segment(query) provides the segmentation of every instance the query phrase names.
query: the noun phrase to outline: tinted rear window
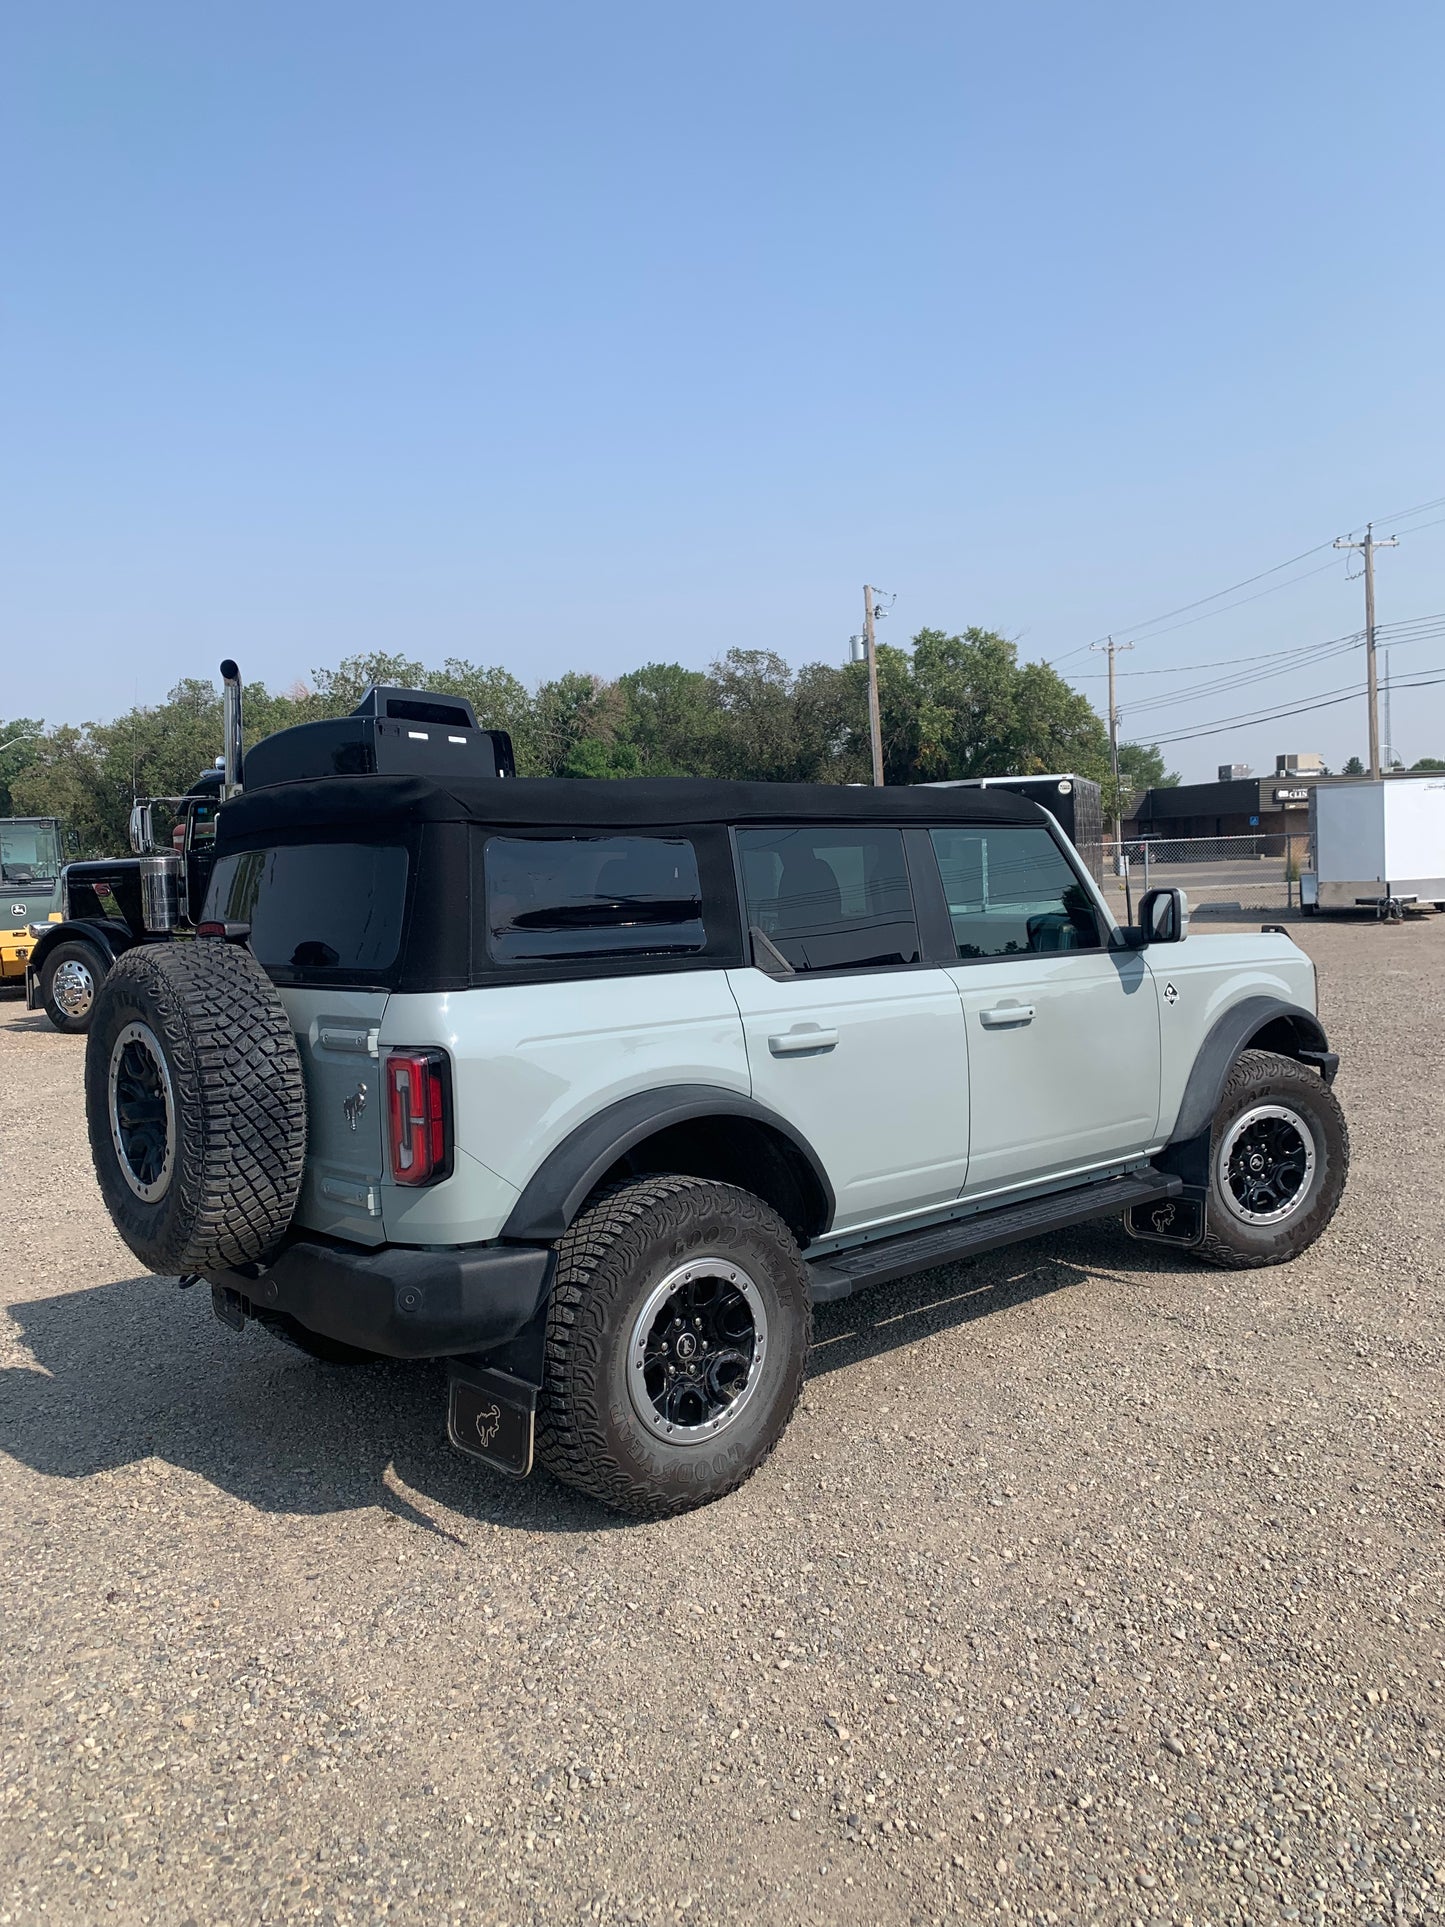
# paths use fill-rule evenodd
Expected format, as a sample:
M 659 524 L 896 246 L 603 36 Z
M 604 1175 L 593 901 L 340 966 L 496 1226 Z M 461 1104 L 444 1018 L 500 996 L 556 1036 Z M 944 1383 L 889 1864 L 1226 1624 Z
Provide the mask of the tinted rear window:
M 692 843 L 684 838 L 612 836 L 556 838 L 489 838 L 485 847 L 487 941 L 490 954 L 498 963 L 689 955 L 706 947 L 697 856 Z
M 205 917 L 251 924 L 251 948 L 263 966 L 281 976 L 318 971 L 365 975 L 386 972 L 397 960 L 403 931 L 409 858 L 405 848 L 341 843 L 271 848 L 223 856 L 216 864 L 207 897 Z

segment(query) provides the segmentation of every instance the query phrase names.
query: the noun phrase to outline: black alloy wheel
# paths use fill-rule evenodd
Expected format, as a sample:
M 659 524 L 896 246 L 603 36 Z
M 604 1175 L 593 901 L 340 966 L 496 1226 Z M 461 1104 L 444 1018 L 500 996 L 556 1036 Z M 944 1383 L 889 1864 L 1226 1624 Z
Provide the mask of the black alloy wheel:
M 108 1077 L 108 1117 L 120 1173 L 137 1198 L 151 1204 L 163 1197 L 174 1170 L 176 1118 L 174 1090 L 162 1048 L 149 1026 L 139 1021 L 127 1024 L 117 1036 L 111 1050 Z
M 737 1266 L 714 1259 L 685 1264 L 666 1275 L 647 1297 L 634 1322 L 629 1349 L 628 1390 L 640 1420 L 655 1435 L 680 1442 L 714 1436 L 736 1421 L 746 1406 L 767 1351 L 767 1318 L 762 1298 L 752 1278 Z
M 1222 1181 L 1221 1194 L 1228 1208 L 1247 1223 L 1264 1224 L 1281 1221 L 1297 1205 L 1311 1178 L 1315 1163 L 1314 1134 L 1299 1113 L 1281 1104 L 1264 1104 L 1247 1111 L 1234 1121 L 1226 1135 L 1219 1154 Z

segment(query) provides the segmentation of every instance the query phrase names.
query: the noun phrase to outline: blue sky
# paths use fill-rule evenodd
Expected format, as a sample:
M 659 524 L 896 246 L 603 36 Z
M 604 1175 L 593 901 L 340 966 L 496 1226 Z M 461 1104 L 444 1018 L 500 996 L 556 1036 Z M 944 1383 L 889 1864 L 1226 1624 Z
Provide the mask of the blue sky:
M 980 622 L 1082 676 L 1103 668 L 1078 646 L 1111 630 L 1139 637 L 1124 680 L 1125 734 L 1151 737 L 1343 686 L 1360 673 L 1357 655 L 1152 712 L 1134 705 L 1208 677 L 1153 675 L 1324 641 L 1361 624 L 1361 589 L 1329 551 L 1255 587 L 1291 586 L 1184 628 L 1134 626 L 1400 508 L 1445 497 L 1439 90 L 1445 13 L 1421 4 L 1374 16 L 1343 6 L 681 4 L 129 4 L 7 9 L 0 31 L 0 715 L 105 716 L 231 654 L 275 687 L 363 647 L 502 662 L 529 681 L 575 667 L 612 675 L 651 658 L 702 664 L 734 643 L 843 660 L 866 577 L 899 597 L 884 635 Z M 1364 750 L 1362 703 L 1170 748 L 1188 777 L 1288 749 Z M 1379 560 L 1381 622 L 1445 612 L 1445 522 Z M 1393 730 L 1404 758 L 1445 753 L 1445 687 L 1396 694 Z M 1396 679 L 1445 665 L 1445 635 L 1395 648 Z

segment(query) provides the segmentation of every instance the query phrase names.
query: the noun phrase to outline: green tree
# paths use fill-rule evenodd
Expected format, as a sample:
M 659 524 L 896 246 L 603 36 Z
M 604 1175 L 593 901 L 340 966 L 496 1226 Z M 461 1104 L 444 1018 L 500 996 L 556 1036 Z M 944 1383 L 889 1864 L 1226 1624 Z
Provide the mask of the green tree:
M 1445 771 L 1445 760 L 1429 757 L 1417 760 L 1411 767 L 1412 772 L 1436 772 Z
M 19 717 L 8 721 L 0 720 L 0 818 L 20 813 L 13 804 L 10 786 L 43 755 L 44 725 L 40 719 Z
M 452 657 L 436 670 L 409 656 L 379 651 L 354 655 L 279 694 L 252 683 L 245 691 L 245 735 L 250 743 L 296 723 L 350 711 L 373 682 L 432 689 L 468 698 L 482 725 L 511 732 L 521 774 L 612 777 L 642 774 L 844 783 L 869 781 L 872 772 L 865 667 L 813 662 L 795 670 L 775 651 L 734 649 L 704 672 L 653 662 L 612 681 L 575 671 L 529 689 L 509 670 Z M 877 657 L 885 778 L 893 784 L 957 777 L 1070 771 L 1109 784 L 1105 727 L 1086 700 L 1042 663 L 1020 665 L 1015 644 L 992 631 L 972 627 L 957 634 L 924 628 L 910 650 L 880 644 Z M 136 708 L 110 721 L 48 730 L 0 755 L 0 792 L 13 812 L 60 815 L 92 855 L 123 850 L 131 796 L 182 794 L 221 750 L 221 700 L 214 682 L 187 677 L 159 705 Z M 1120 792 L 1175 783 L 1156 746 L 1134 744 L 1120 748 Z
M 1343 766 L 1342 774 L 1346 776 L 1363 776 L 1365 772 L 1365 767 L 1359 755 L 1352 755 Z
M 600 678 L 575 671 L 540 685 L 534 703 L 535 767 L 519 768 L 523 774 L 559 776 L 584 769 L 589 774 L 595 761 L 595 752 L 583 752 L 580 766 L 576 761 L 580 744 L 592 738 L 609 749 L 616 742 L 626 703 L 615 685 Z
M 512 738 L 519 774 L 538 774 L 535 710 L 531 694 L 518 678 L 501 666 L 480 666 L 460 658 L 447 658 L 440 673 L 432 673 L 420 686 L 470 700 L 481 728 L 506 730 Z
M 1136 794 L 1151 788 L 1167 788 L 1179 786 L 1179 772 L 1166 772 L 1164 759 L 1157 746 L 1141 744 L 1120 744 L 1118 754 L 1121 786 L 1131 793 Z
M 867 780 L 868 764 L 865 686 L 845 668 L 813 663 L 796 672 L 774 651 L 733 649 L 711 666 L 709 677 L 716 714 L 714 774 L 741 780 L 828 782 Z
M 426 687 L 427 670 L 420 661 L 403 655 L 384 652 L 366 652 L 345 659 L 333 669 L 313 669 L 311 706 L 316 717 L 349 714 L 372 685 L 389 684 L 407 688 Z
M 635 751 L 639 772 L 651 776 L 710 776 L 716 773 L 716 714 L 710 677 L 704 672 L 686 669 L 675 663 L 652 663 L 622 676 L 616 684 L 624 705 L 619 727 L 621 738 Z
M 1070 771 L 1102 782 L 1109 769 L 1107 736 L 1103 724 L 1087 700 L 1044 663 L 1018 665 L 1016 644 L 993 632 L 971 628 L 958 635 L 924 629 L 914 638 L 913 677 L 919 708 L 919 744 L 915 780 Z

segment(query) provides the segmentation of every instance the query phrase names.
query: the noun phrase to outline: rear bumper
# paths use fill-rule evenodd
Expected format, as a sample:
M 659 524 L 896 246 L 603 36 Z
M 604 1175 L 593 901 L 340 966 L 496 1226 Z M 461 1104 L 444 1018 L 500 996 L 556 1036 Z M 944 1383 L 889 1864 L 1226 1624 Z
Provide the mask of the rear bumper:
M 555 1254 L 549 1246 L 497 1245 L 430 1249 L 394 1246 L 366 1249 L 321 1239 L 294 1238 L 269 1264 L 206 1273 L 207 1283 L 238 1293 L 245 1311 L 285 1312 L 309 1330 L 344 1343 L 395 1358 L 439 1357 L 491 1350 L 520 1334 L 540 1309 L 550 1290 Z

